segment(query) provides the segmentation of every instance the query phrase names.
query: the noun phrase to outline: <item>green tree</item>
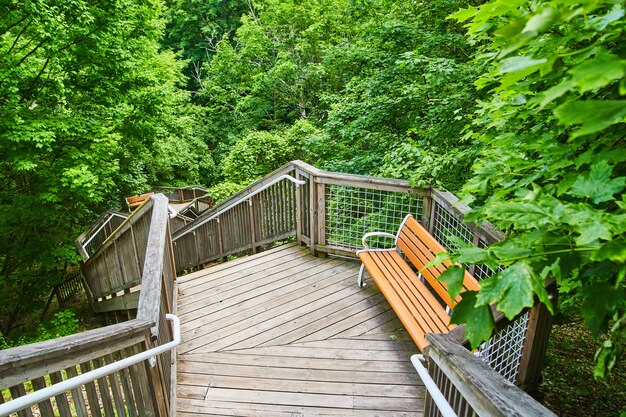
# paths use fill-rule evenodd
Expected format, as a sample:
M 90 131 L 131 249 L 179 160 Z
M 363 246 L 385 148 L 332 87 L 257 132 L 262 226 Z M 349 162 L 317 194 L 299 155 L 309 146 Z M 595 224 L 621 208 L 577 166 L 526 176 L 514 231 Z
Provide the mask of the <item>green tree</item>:
M 189 89 L 194 90 L 200 89 L 203 76 L 202 68 L 204 62 L 209 62 L 216 51 L 218 42 L 225 38 L 230 38 L 239 26 L 241 17 L 249 8 L 248 3 L 240 0 L 171 0 L 166 2 L 168 7 L 166 14 L 167 19 L 166 34 L 163 44 L 167 48 L 180 53 L 183 59 L 188 60 L 185 73 L 189 78 Z
M 159 53 L 159 43 L 164 27 L 161 1 L 155 0 L 86 1 L 82 0 L 25 2 L 9 0 L 0 6 L 0 181 L 0 302 L 1 331 L 7 336 L 17 324 L 21 312 L 36 308 L 38 299 L 63 277 L 65 266 L 78 260 L 72 240 L 103 210 L 120 203 L 122 196 L 142 191 L 155 182 L 181 180 L 198 181 L 201 156 L 207 149 L 202 140 L 194 140 L 192 127 L 198 119 L 198 112 L 188 106 L 188 94 L 179 89 L 181 64 L 174 61 L 172 53 Z
M 261 131 L 253 131 L 237 142 L 223 161 L 223 172 L 227 181 L 238 183 L 246 183 L 258 178 L 279 167 L 290 161 L 295 150 L 284 137 Z
M 596 376 L 604 376 L 623 354 L 626 343 L 626 297 L 624 279 L 626 275 L 626 201 L 623 194 L 626 183 L 626 153 L 624 149 L 624 123 L 626 119 L 626 58 L 623 39 L 626 22 L 623 1 L 558 0 L 532 2 L 495 0 L 476 8 L 463 9 L 453 16 L 460 21 L 466 21 L 470 40 L 482 48 L 476 60 L 489 66 L 476 84 L 489 92 L 488 99 L 481 102 L 477 113 L 475 138 L 483 142 L 486 148 L 475 164 L 473 178 L 464 188 L 473 198 L 474 211 L 466 218 L 471 221 L 488 220 L 507 232 L 505 240 L 489 249 L 462 249 L 455 258 L 459 262 L 485 263 L 502 271 L 483 282 L 480 292 L 465 294 L 453 322 L 468 322 L 468 336 L 474 345 L 489 336 L 493 328 L 488 304 L 494 301 L 509 319 L 538 300 L 550 305 L 544 286 L 546 280 L 555 278 L 562 295 L 575 300 L 586 323 L 596 334 L 607 332 L 609 337 L 598 349 Z M 453 284 L 459 277 L 453 269 L 445 279 Z

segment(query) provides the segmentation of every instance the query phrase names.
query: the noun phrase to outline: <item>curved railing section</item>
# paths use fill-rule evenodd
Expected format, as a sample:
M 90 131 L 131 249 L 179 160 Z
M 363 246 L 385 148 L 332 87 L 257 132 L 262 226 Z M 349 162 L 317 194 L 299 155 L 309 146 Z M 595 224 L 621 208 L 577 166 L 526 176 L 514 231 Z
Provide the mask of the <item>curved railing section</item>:
M 96 252 L 113 232 L 128 218 L 128 214 L 112 211 L 107 211 L 100 216 L 93 224 L 92 226 L 85 231 L 76 239 L 75 244 L 83 260 L 86 260 Z
M 48 398 L 38 399 L 37 405 L 25 408 L 18 412 L 18 416 L 46 415 L 114 416 L 172 416 L 175 378 L 172 368 L 175 357 L 172 351 L 160 353 L 151 349 L 161 346 L 172 347 L 173 332 L 165 317 L 173 313 L 175 272 L 168 222 L 167 199 L 161 195 L 154 195 L 129 217 L 84 264 L 83 273 L 95 306 L 116 303 L 118 299 L 136 309 L 136 316 L 120 323 L 57 339 L 0 351 L 0 391 L 9 392 L 12 399 L 21 398 L 33 390 L 38 391 L 94 371 L 95 378 Z M 114 371 L 105 375 L 96 370 L 107 366 Z M 141 353 L 150 350 L 154 360 L 144 359 Z M 6 401 L 4 395 L 0 395 L 0 403 Z M 117 317 L 121 320 L 129 317 Z M 123 367 L 116 366 L 121 362 Z

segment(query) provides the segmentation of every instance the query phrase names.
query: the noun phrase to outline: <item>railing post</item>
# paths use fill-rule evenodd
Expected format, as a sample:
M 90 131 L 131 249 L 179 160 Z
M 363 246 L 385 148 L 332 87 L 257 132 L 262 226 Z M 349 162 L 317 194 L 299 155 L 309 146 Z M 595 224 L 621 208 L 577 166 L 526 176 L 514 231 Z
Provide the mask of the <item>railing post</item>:
M 324 246 L 326 245 L 326 188 L 326 184 L 322 183 L 317 183 L 315 186 L 317 190 L 316 194 L 317 198 L 317 244 Z M 321 257 L 326 257 L 326 252 L 321 252 L 317 255 Z
M 310 228 L 310 249 L 313 256 L 317 255 L 316 247 L 317 237 L 318 224 L 317 219 L 318 219 L 317 210 L 317 189 L 315 181 L 317 177 L 311 175 L 309 185 L 309 210 L 310 222 L 309 220 Z
M 226 261 L 226 257 L 224 255 L 224 247 L 223 232 L 220 217 L 218 217 L 215 219 L 217 223 L 218 239 L 219 251 L 220 257 L 224 260 L 222 261 Z
M 256 234 L 255 219 L 253 205 L 253 198 L 255 197 L 252 197 L 248 200 L 249 210 L 250 233 L 251 239 L 251 249 L 253 254 L 257 253 L 256 248 Z
M 423 196 L 422 203 L 422 218 L 421 223 L 427 230 L 431 230 L 431 225 L 433 222 L 431 210 L 433 201 L 430 195 L 430 189 L 427 189 Z
M 528 323 L 523 345 L 518 374 L 516 383 L 525 391 L 535 397 L 538 393 L 538 387 L 540 382 L 542 363 L 546 353 L 548 345 L 548 341 L 553 319 L 552 315 L 543 303 L 537 303 L 530 311 Z M 556 308 L 558 292 L 555 281 L 552 281 L 547 287 L 554 308 Z
M 296 214 L 295 212 L 296 234 L 296 239 L 301 246 L 303 244 L 302 237 L 302 205 L 303 187 L 299 186 L 295 188 L 295 206 Z M 296 169 L 294 172 L 295 177 L 297 180 L 301 180 L 300 170 Z

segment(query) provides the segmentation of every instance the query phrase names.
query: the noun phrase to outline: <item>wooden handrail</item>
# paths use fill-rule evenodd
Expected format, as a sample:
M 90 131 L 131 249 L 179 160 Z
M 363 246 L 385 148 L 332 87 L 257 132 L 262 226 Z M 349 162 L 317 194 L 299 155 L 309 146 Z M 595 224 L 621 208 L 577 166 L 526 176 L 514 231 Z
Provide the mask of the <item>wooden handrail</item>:
M 164 257 L 163 254 L 166 247 L 167 240 L 168 212 L 168 199 L 160 193 L 152 197 L 153 205 L 153 211 L 148 238 L 142 278 L 142 286 L 138 306 L 137 319 L 148 321 L 154 323 L 151 330 L 153 340 L 157 339 L 159 331 L 159 317 L 160 303 L 156 303 L 155 300 L 160 300 L 162 293 L 162 278 Z
M 529 395 L 493 371 L 490 367 L 461 345 L 451 336 L 447 334 L 427 334 L 427 339 L 430 344 L 427 354 L 429 361 L 429 373 L 435 380 L 439 379 L 439 384 L 447 387 L 446 394 L 449 403 L 454 399 L 454 410 L 467 410 L 468 406 L 479 416 L 503 417 L 556 417 L 556 415 L 536 401 Z M 426 405 L 427 412 L 433 406 L 427 396 Z
M 194 224 L 175 236 L 172 240 L 175 241 L 186 234 L 191 232 L 209 221 L 215 219 L 235 206 L 249 200 L 256 195 L 282 180 L 288 180 L 294 182 L 296 186 L 304 184 L 306 182 L 297 180 L 287 174 L 283 174 L 273 179 L 262 186 L 257 188 L 253 191 L 250 191 L 239 199 L 234 201 L 222 208 L 217 208 L 206 216 L 194 222 Z
M 117 252 L 105 252 L 117 243 L 116 239 L 124 237 L 124 232 L 147 214 L 151 214 L 144 259 L 137 318 L 121 323 L 57 339 L 0 351 L 0 389 L 9 388 L 13 398 L 26 396 L 26 385 L 40 389 L 47 385 L 45 377 L 56 383 L 63 379 L 61 371 L 72 377 L 131 356 L 150 349 L 157 340 L 160 346 L 168 343 L 172 336 L 170 330 L 161 327 L 166 314 L 171 313 L 173 298 L 172 294 L 175 276 L 168 225 L 168 199 L 161 195 L 154 195 L 137 210 L 105 243 L 87 263 L 97 262 L 100 256 L 113 255 L 112 263 L 126 260 L 130 257 L 119 258 Z M 107 415 L 115 412 L 122 413 L 125 407 L 133 407 L 134 414 L 164 417 L 170 415 L 171 407 L 171 372 L 171 358 L 162 354 L 157 356 L 153 368 L 146 363 L 131 365 L 123 369 L 124 377 L 96 381 L 101 390 L 96 390 L 94 381 L 84 385 L 84 391 L 91 406 L 105 407 Z M 75 407 L 86 410 L 85 398 L 74 389 L 72 396 Z M 70 409 L 66 394 L 56 396 L 57 406 Z M 38 403 L 41 411 L 51 413 L 52 407 L 49 399 Z M 96 275 L 108 273 L 108 267 L 91 271 Z M 102 391 L 105 383 L 109 385 L 114 397 L 110 397 L 108 389 Z M 124 382 L 124 378 L 131 378 L 132 384 Z

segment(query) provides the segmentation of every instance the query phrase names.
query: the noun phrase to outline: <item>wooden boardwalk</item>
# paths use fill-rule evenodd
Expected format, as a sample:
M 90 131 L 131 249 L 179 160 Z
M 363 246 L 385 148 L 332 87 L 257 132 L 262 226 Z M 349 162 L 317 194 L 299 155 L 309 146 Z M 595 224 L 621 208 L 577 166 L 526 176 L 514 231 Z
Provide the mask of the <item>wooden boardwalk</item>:
M 422 416 L 424 388 L 409 359 L 417 349 L 373 281 L 369 280 L 367 288 L 359 289 L 356 283 L 359 262 L 335 258 L 314 258 L 306 248 L 291 244 L 203 270 L 179 278 L 178 314 L 182 323 L 182 344 L 178 347 L 177 376 L 177 413 L 178 417 L 201 416 L 257 416 L 280 417 L 337 416 Z

